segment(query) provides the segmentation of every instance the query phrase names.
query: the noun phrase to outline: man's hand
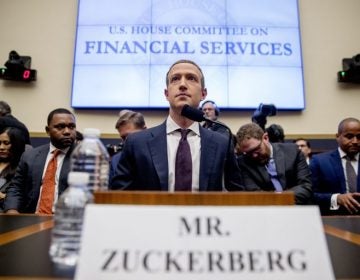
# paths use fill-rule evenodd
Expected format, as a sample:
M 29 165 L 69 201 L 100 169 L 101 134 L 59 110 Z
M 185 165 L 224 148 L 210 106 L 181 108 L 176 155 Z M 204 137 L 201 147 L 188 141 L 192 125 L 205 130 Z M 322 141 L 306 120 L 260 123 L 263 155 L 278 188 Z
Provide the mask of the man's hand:
M 6 195 L 5 193 L 1 192 L 0 193 L 0 199 L 5 199 Z
M 349 213 L 354 214 L 360 211 L 360 193 L 346 193 L 344 194 L 339 194 L 337 197 L 337 201 L 338 205 L 340 205 L 346 208 L 349 212 Z

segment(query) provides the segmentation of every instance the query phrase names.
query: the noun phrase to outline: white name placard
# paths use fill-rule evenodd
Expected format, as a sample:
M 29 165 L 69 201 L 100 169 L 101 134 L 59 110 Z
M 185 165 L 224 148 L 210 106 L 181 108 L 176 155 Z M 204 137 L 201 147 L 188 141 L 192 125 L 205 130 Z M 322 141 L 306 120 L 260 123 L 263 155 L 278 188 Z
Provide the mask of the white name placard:
M 118 205 L 89 205 L 86 209 L 80 257 L 75 278 L 79 280 L 97 279 L 148 280 L 176 279 L 207 280 L 247 279 L 251 280 L 268 279 L 280 280 L 313 279 L 335 279 L 332 268 L 318 208 L 314 206 L 253 206 L 249 207 L 217 206 L 140 206 Z

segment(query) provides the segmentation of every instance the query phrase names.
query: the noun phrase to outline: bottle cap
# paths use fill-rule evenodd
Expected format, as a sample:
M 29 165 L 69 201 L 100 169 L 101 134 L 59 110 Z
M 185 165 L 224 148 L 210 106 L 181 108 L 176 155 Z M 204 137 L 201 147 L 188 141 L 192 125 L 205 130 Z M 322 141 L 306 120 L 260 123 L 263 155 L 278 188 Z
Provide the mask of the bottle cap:
M 101 133 L 100 134 L 100 130 L 96 128 L 85 128 L 83 132 L 84 137 L 95 137 L 99 138 Z
M 90 177 L 89 179 L 90 174 L 86 172 L 82 172 L 72 171 L 68 173 L 68 183 L 71 184 L 82 184 L 87 185 L 89 182 Z

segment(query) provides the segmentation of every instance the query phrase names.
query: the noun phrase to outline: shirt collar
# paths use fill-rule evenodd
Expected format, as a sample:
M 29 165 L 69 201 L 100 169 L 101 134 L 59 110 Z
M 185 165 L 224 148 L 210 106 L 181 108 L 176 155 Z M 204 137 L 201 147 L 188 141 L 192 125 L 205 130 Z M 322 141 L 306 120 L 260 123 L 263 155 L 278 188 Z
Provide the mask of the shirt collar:
M 270 155 L 270 159 L 274 158 L 273 157 L 273 147 L 271 143 L 269 142 Z
M 59 150 L 62 152 L 60 153 L 66 154 L 70 148 L 71 147 L 68 147 L 64 149 L 60 149 L 56 148 L 50 141 L 50 151 L 48 152 L 53 153 L 54 150 Z
M 339 147 L 338 146 L 339 155 L 340 153 L 340 158 L 344 158 L 347 154 Z M 359 153 L 357 153 L 354 157 L 354 158 L 357 162 L 359 159 Z
M 171 134 L 179 129 L 181 129 L 181 127 L 177 124 L 175 122 L 171 117 L 172 116 L 168 116 L 167 120 L 166 121 L 166 129 L 167 135 Z M 194 122 L 186 129 L 190 129 L 195 134 L 200 136 L 199 123 L 195 122 Z

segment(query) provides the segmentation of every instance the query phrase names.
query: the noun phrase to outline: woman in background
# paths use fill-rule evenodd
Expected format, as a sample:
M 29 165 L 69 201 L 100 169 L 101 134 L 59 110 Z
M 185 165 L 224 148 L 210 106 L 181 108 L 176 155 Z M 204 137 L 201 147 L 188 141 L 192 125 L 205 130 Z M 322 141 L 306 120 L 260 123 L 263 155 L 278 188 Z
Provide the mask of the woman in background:
M 3 203 L 6 195 L 6 191 L 9 185 L 11 180 L 15 174 L 15 171 L 20 160 L 20 158 L 25 149 L 25 139 L 22 133 L 18 128 L 10 127 L 0 128 L 0 213 L 3 209 Z

